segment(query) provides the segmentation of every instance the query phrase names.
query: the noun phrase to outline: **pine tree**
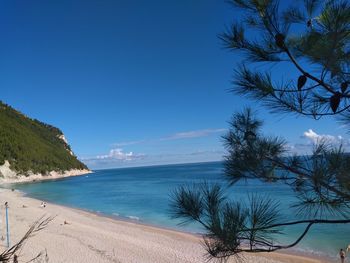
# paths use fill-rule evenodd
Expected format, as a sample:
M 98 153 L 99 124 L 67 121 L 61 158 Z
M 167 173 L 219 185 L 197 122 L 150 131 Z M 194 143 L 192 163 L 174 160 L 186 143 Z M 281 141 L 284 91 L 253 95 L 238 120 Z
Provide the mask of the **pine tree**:
M 251 109 L 246 109 L 234 115 L 230 123 L 230 130 L 224 137 L 226 152 L 224 171 L 229 184 L 233 185 L 241 180 L 259 180 L 270 183 L 285 183 L 293 190 L 298 200 L 290 209 L 295 209 L 296 220 L 289 221 L 281 217 L 279 203 L 269 197 L 256 195 L 250 196 L 248 205 L 226 199 L 222 188 L 218 185 L 185 185 L 175 190 L 172 196 L 173 217 L 200 223 L 206 231 L 204 239 L 209 258 L 213 258 L 225 260 L 232 256 L 238 256 L 243 252 L 253 253 L 274 251 L 295 246 L 307 235 L 312 226 L 319 224 L 350 224 L 350 155 L 346 154 L 342 146 L 332 145 L 324 140 L 316 143 L 311 155 L 293 155 L 288 152 L 286 141 L 281 138 L 265 136 L 262 132 L 262 122 Z M 230 2 L 240 14 L 240 20 L 233 24 L 220 37 L 228 50 L 243 52 L 245 59 L 235 72 L 233 83 L 233 92 L 260 102 L 273 112 L 279 114 L 290 113 L 319 119 L 325 116 L 332 116 L 348 125 L 350 118 L 350 94 L 348 88 L 350 81 L 350 3 L 346 1 L 305 0 L 297 2 L 286 7 L 276 0 L 231 0 Z M 285 228 L 294 225 L 303 225 L 304 229 L 294 241 L 289 244 L 282 244 L 278 238 Z M 288 71 L 276 75 L 267 69 L 270 64 L 295 68 L 299 75 L 292 79 Z M 255 67 L 261 63 L 266 66 Z

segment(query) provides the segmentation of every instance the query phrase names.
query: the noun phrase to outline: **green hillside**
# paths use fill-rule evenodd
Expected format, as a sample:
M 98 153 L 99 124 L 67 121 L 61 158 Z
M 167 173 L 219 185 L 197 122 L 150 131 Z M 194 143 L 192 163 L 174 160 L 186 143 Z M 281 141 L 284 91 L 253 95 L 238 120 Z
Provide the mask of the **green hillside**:
M 11 166 L 11 169 L 17 172 L 26 174 L 26 172 L 31 171 L 35 173 L 43 173 L 50 171 L 63 171 L 73 169 L 86 169 L 88 168 L 69 152 L 71 152 L 70 146 L 59 137 L 64 134 L 57 128 L 34 119 L 31 119 L 0 101 L 0 165 L 4 164 L 5 160 L 8 160 Z

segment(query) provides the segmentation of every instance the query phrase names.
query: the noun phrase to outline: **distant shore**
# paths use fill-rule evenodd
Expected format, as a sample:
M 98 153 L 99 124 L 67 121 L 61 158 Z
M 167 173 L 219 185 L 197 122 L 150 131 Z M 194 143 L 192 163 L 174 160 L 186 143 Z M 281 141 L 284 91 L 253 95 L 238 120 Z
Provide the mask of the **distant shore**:
M 201 239 L 194 235 L 121 220 L 117 220 L 80 210 L 49 203 L 45 208 L 40 206 L 41 200 L 25 197 L 21 192 L 4 189 L 0 189 L 0 200 L 7 201 L 9 205 L 10 239 L 12 245 L 22 237 L 32 223 L 42 216 L 55 216 L 54 220 L 43 230 L 38 233 L 27 242 L 20 254 L 21 261 L 28 260 L 41 251 L 47 251 L 49 262 L 102 262 L 107 262 L 170 263 L 174 262 L 189 263 L 200 263 L 205 262 L 205 251 L 201 244 Z M 283 262 L 296 263 L 319 263 L 330 262 L 304 256 L 281 253 L 270 253 L 255 255 L 244 255 L 246 263 L 279 263 Z M 5 238 L 5 225 L 1 223 L 1 235 Z M 4 208 L 1 204 L 1 221 L 4 222 Z M 4 240 L 1 245 L 5 244 Z
M 22 183 L 39 181 L 52 180 L 69 177 L 82 175 L 91 173 L 93 172 L 87 169 L 73 169 L 61 172 L 55 171 L 48 172 L 47 174 L 43 175 L 44 174 L 39 174 L 29 173 L 29 175 L 22 175 L 18 174 L 10 169 L 10 165 L 8 161 L 5 161 L 5 164 L 0 166 L 0 184 L 9 184 Z

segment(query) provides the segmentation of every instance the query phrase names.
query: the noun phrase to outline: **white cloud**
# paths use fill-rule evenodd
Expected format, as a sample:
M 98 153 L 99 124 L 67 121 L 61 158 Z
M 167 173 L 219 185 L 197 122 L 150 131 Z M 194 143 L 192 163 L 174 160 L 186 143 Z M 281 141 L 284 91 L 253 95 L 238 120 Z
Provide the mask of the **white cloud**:
M 345 140 L 340 135 L 336 136 L 324 134 L 322 135 L 318 134 L 314 131 L 312 129 L 308 129 L 310 130 L 304 132 L 303 135 L 303 137 L 308 139 L 313 143 L 317 143 L 323 141 L 333 144 L 338 144 L 345 143 Z
M 167 140 L 173 140 L 182 139 L 193 138 L 204 137 L 208 136 L 212 134 L 219 133 L 226 131 L 226 129 L 206 129 L 202 130 L 199 130 L 191 131 L 176 133 L 173 135 L 163 138 L 159 139 L 162 141 Z
M 144 158 L 146 156 L 143 154 L 136 154 L 132 152 L 124 152 L 123 149 L 119 148 L 114 148 L 116 149 L 111 149 L 108 154 L 102 155 L 98 155 L 94 157 L 89 157 L 81 158 L 82 161 L 87 162 L 104 162 L 102 163 L 111 162 L 116 162 L 131 161 Z
M 300 142 L 293 144 L 288 144 L 286 148 L 288 150 L 295 153 L 300 154 L 306 154 L 311 153 L 312 150 L 315 143 L 316 144 L 322 142 L 324 142 L 337 147 L 341 145 L 345 148 L 345 150 L 349 149 L 350 144 L 350 140 L 342 137 L 341 135 L 336 135 L 338 136 L 327 134 L 319 134 L 315 131 L 311 129 L 310 129 L 306 131 L 299 137 L 304 140 L 304 142 Z
M 220 150 L 210 150 L 198 151 L 187 153 L 161 153 L 148 155 L 131 152 L 133 151 L 127 152 L 123 150 L 123 146 L 129 146 L 139 144 L 146 144 L 154 149 L 160 143 L 165 145 L 168 141 L 186 139 L 205 137 L 212 135 L 216 135 L 227 131 L 227 129 L 201 129 L 203 130 L 198 130 L 175 133 L 176 134 L 161 138 L 147 139 L 131 141 L 125 141 L 113 144 L 111 149 L 108 153 L 90 157 L 80 158 L 91 168 L 101 168 L 122 167 L 129 166 L 148 165 L 159 164 L 174 163 L 197 162 L 204 161 L 221 160 L 224 152 Z
M 139 166 L 160 165 L 166 164 L 189 163 L 219 161 L 223 160 L 223 156 L 225 155 L 225 151 L 223 149 L 201 150 L 194 151 L 190 152 L 180 153 L 164 153 L 147 155 L 141 154 L 135 154 L 131 152 L 126 153 L 119 149 L 114 149 L 108 154 L 90 158 L 82 158 L 81 160 L 87 164 L 89 168 L 94 169 L 116 168 L 119 167 L 135 167 Z
M 118 148 L 116 149 L 111 149 L 109 153 L 110 154 L 104 155 L 99 155 L 95 158 L 98 159 L 109 159 L 126 160 L 130 160 L 132 159 L 134 155 L 133 152 L 125 153 L 124 153 L 122 149 Z

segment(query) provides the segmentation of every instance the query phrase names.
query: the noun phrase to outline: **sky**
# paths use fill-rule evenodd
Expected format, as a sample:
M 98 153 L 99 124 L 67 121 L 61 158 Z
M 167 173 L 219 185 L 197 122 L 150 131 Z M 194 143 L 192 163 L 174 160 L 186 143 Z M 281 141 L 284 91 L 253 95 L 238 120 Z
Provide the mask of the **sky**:
M 347 129 L 339 125 L 331 118 L 317 121 L 292 115 L 273 115 L 260 105 L 230 92 L 233 72 L 244 56 L 225 50 L 218 36 L 238 15 L 225 1 L 215 0 L 187 1 L 169 1 L 59 0 L 55 1 L 37 0 L 0 1 L 0 99 L 27 115 L 60 128 L 64 133 L 76 155 L 92 169 L 177 163 L 215 161 L 222 160 L 225 151 L 221 137 L 227 131 L 232 114 L 246 106 L 252 106 L 264 121 L 264 132 L 269 135 L 283 136 L 294 151 L 308 150 L 316 139 L 325 137 L 336 142 L 343 141 L 348 142 Z M 281 74 L 293 74 L 283 67 L 276 70 Z

